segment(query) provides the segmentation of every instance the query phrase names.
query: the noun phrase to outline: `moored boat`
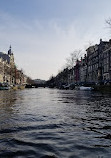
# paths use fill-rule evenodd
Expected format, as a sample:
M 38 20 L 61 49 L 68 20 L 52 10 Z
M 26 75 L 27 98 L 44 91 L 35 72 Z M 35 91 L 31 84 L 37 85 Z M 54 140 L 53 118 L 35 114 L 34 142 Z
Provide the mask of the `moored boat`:
M 22 90 L 25 89 L 25 85 L 18 85 L 18 89 Z
M 15 85 L 13 86 L 12 87 L 13 90 L 17 90 L 18 88 L 19 87 Z
M 11 88 L 9 87 L 0 87 L 0 90 L 9 90 Z
M 10 88 L 10 86 L 8 84 L 4 83 L 0 83 L 0 90 L 9 90 Z
M 14 90 L 21 90 L 25 89 L 25 85 L 13 85 L 12 88 Z
M 93 90 L 95 88 L 91 87 L 81 86 L 78 88 L 81 90 Z

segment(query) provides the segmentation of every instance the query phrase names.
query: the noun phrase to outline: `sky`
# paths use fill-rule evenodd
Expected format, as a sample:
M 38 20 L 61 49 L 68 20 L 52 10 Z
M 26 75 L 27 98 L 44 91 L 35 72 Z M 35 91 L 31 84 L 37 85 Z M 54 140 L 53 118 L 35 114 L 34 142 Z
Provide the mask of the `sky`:
M 87 47 L 91 44 L 98 44 L 101 38 L 108 41 L 110 39 L 111 33 L 105 21 L 111 17 L 111 0 L 0 0 L 0 52 L 7 52 L 11 44 L 14 55 L 16 64 L 19 69 L 23 69 L 24 73 L 33 79 L 38 79 L 36 78 L 47 80 L 53 75 L 55 76 L 63 68 L 66 63 L 66 60 L 74 50 L 82 50 L 84 55 Z

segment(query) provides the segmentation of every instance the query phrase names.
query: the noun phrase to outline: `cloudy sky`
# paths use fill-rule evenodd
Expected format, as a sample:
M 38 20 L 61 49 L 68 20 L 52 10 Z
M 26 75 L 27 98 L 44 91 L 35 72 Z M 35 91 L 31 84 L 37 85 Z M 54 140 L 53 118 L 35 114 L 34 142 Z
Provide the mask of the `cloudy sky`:
M 90 43 L 94 44 L 99 43 L 100 37 L 104 40 L 109 40 L 110 36 L 110 31 L 106 25 L 105 20 L 111 17 L 111 0 L 0 0 L 0 51 L 7 51 L 11 43 L 14 54 L 16 63 L 19 69 L 23 69 L 26 74 L 33 78 L 48 79 L 52 75 L 56 75 L 61 68 L 65 65 L 66 59 L 74 50 L 82 49 L 85 54 L 85 49 Z

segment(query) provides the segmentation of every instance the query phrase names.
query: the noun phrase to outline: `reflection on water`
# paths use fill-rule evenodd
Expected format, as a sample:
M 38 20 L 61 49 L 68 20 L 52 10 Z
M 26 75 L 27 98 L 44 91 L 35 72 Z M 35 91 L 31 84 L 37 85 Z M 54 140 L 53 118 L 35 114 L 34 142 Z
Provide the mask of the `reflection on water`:
M 67 90 L 47 89 L 37 89 L 28 89 L 21 91 L 0 91 L 0 157 L 3 158 L 5 157 L 8 158 L 18 157 L 23 158 L 45 158 L 49 157 L 66 158 L 111 158 L 111 94 L 103 94 L 95 92 Z

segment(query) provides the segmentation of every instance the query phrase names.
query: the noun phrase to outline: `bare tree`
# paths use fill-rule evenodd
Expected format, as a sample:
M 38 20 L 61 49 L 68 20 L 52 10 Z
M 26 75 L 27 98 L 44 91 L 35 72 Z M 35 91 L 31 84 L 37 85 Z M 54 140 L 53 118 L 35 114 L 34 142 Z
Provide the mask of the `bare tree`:
M 27 83 L 30 84 L 34 84 L 34 80 L 33 80 L 29 77 L 27 77 Z
M 111 28 L 111 18 L 109 18 L 106 20 L 106 24 L 110 27 L 108 28 Z
M 87 49 L 93 45 L 93 41 L 88 41 L 84 47 L 85 52 Z
M 82 51 L 80 50 L 75 50 L 74 52 L 70 54 L 70 55 L 66 60 L 66 66 L 70 69 L 74 67 L 76 63 L 77 59 L 78 61 L 82 55 Z
M 108 28 L 109 30 L 109 38 L 111 38 L 111 18 L 110 17 L 106 20 L 105 21 L 107 30 Z

